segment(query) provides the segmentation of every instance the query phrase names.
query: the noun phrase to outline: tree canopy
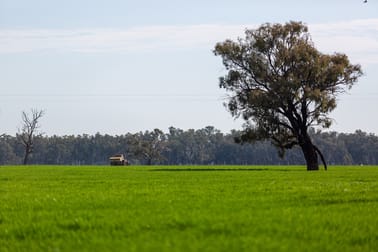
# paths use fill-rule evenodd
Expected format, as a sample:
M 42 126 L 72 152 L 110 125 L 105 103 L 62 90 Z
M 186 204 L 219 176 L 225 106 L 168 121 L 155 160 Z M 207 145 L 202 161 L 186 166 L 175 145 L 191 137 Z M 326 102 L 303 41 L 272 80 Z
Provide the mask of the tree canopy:
M 270 139 L 278 149 L 282 157 L 286 150 L 299 144 L 306 160 L 308 170 L 319 170 L 318 155 L 321 157 L 326 169 L 326 164 L 321 152 L 313 143 L 308 133 L 309 127 L 330 128 L 332 121 L 328 114 L 336 108 L 336 99 L 339 94 L 351 88 L 362 74 L 361 65 L 352 65 L 345 54 L 337 53 L 330 55 L 319 52 L 314 45 L 306 25 L 300 22 L 291 22 L 284 24 L 263 24 L 257 30 L 245 30 L 245 38 L 240 38 L 236 41 L 228 40 L 216 44 L 214 51 L 215 55 L 221 56 L 227 71 L 226 75 L 220 78 L 220 87 L 226 89 L 229 95 L 227 106 L 233 117 L 241 117 L 246 121 L 244 133 L 240 138 L 241 142 Z

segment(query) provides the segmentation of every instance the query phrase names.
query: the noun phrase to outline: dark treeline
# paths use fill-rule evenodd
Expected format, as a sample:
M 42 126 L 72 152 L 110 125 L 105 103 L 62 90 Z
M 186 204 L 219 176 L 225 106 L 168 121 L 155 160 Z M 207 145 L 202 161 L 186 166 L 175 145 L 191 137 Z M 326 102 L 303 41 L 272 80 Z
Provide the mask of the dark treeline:
M 266 165 L 286 164 L 290 165 L 299 164 L 306 164 L 300 149 L 294 149 L 287 152 L 284 159 L 280 159 L 275 148 L 268 142 L 258 142 L 250 144 L 238 145 L 234 140 L 241 132 L 235 131 L 225 134 L 210 126 L 203 129 L 195 130 L 183 130 L 171 127 L 167 134 L 158 129 L 134 134 L 129 134 L 115 136 L 98 134 L 94 135 L 62 136 L 35 136 L 33 153 L 30 157 L 30 164 L 69 164 L 77 165 L 108 164 L 108 159 L 111 155 L 119 153 L 125 154 L 131 164 L 161 164 L 165 165 L 202 164 L 243 164 Z M 350 134 L 331 132 L 316 132 L 312 129 L 311 133 L 317 146 L 322 150 L 328 163 L 344 165 L 357 164 L 363 164 L 378 165 L 378 136 L 360 131 Z M 16 137 L 7 135 L 0 135 L 0 164 L 21 164 L 25 150 Z

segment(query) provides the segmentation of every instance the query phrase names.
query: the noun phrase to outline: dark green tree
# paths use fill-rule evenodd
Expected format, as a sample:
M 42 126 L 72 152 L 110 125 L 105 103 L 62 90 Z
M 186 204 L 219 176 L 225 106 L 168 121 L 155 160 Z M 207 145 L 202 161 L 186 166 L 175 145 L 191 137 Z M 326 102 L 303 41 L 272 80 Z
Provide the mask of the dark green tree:
M 351 88 L 362 74 L 361 65 L 352 65 L 345 54 L 335 53 L 331 55 L 323 54 L 316 49 L 311 39 L 307 26 L 300 22 L 292 22 L 283 25 L 279 24 L 264 24 L 255 30 L 246 30 L 244 38 L 240 38 L 236 41 L 227 40 L 216 44 L 214 51 L 215 55 L 222 57 L 223 63 L 228 72 L 225 76 L 220 78 L 220 87 L 226 89 L 229 94 L 228 108 L 234 117 L 241 117 L 246 121 L 244 132 L 240 138 L 241 142 L 269 139 L 278 148 L 280 156 L 284 155 L 286 149 L 299 145 L 304 155 L 307 165 L 307 170 L 319 170 L 318 155 L 321 157 L 326 169 L 326 163 L 320 150 L 314 144 L 308 132 L 310 127 L 329 128 L 332 122 L 328 115 L 336 106 L 336 99 L 339 94 Z
M 140 158 L 142 160 L 144 159 L 147 165 L 158 164 L 162 162 L 166 158 L 162 155 L 167 145 L 166 140 L 167 142 L 166 136 L 162 130 L 156 129 L 152 130 L 154 131 L 147 131 L 143 133 L 142 132 L 132 135 L 129 140 L 129 144 L 132 152 L 135 156 Z
M 15 138 L 13 137 L 5 134 L 1 134 L 3 135 L 0 135 L 0 164 L 13 164 L 18 163 L 19 159 L 16 154 L 13 147 L 17 141 L 13 139 Z

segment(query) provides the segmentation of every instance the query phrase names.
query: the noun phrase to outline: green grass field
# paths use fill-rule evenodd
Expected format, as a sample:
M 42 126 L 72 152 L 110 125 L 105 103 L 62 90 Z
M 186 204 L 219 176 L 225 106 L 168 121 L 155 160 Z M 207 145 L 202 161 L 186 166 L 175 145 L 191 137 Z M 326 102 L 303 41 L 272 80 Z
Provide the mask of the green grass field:
M 0 167 L 0 251 L 195 251 L 378 251 L 378 167 L 330 167 L 329 171 L 307 172 L 304 167 L 230 166 L 111 167 L 93 166 L 84 167 L 64 166 L 42 166 L 16 167 Z

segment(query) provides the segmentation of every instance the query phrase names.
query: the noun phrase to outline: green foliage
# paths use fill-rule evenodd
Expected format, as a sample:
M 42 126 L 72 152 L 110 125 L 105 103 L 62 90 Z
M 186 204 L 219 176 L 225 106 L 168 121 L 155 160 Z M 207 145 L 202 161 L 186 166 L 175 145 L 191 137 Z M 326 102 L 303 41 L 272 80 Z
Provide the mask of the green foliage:
M 155 129 L 152 131 L 141 132 L 131 135 L 128 141 L 130 147 L 130 151 L 133 155 L 141 160 L 145 160 L 148 165 L 156 164 L 164 160 L 162 153 L 166 148 L 166 135 L 159 129 Z
M 8 166 L 0 168 L 0 251 L 172 251 L 363 251 L 374 251 L 378 242 L 377 230 L 378 226 L 377 212 L 378 206 L 378 167 L 332 167 L 328 172 L 310 173 L 304 172 L 302 166 L 180 166 L 126 167 L 107 167 L 103 166 L 81 167 L 47 166 L 13 167 Z
M 332 55 L 323 54 L 316 49 L 312 42 L 306 25 L 300 22 L 290 22 L 283 25 L 279 24 L 265 24 L 254 30 L 246 30 L 244 38 L 239 38 L 236 42 L 229 40 L 216 44 L 214 52 L 216 56 L 221 56 L 227 71 L 226 76 L 220 78 L 220 87 L 226 89 L 230 95 L 228 103 L 228 108 L 234 117 L 242 117 L 246 122 L 246 134 L 242 140 L 254 141 L 264 139 L 271 139 L 273 144 L 277 146 L 283 155 L 285 149 L 290 149 L 296 145 L 300 145 L 304 153 L 307 163 L 314 162 L 313 166 L 317 166 L 317 158 L 315 150 L 321 155 L 320 151 L 314 146 L 308 136 L 307 131 L 309 127 L 316 126 L 323 128 L 330 128 L 332 120 L 327 115 L 336 108 L 336 99 L 338 94 L 352 87 L 362 73 L 360 65 L 351 65 L 346 54 L 336 53 Z
M 246 37 L 235 42 L 228 40 L 216 45 L 214 53 L 222 57 L 224 64 L 229 73 L 220 79 L 220 86 L 231 92 L 232 94 L 229 104 L 230 111 L 236 116 L 242 115 L 246 120 L 251 119 L 262 126 L 266 124 L 275 124 L 284 128 L 294 127 L 291 123 L 288 113 L 298 117 L 302 116 L 305 126 L 310 126 L 314 123 L 320 124 L 325 127 L 329 127 L 327 113 L 333 110 L 336 106 L 336 95 L 354 84 L 362 73 L 359 65 L 351 65 L 346 55 L 338 53 L 331 55 L 321 54 L 312 43 L 306 26 L 299 22 L 291 22 L 284 25 L 276 24 L 265 24 L 256 30 L 246 30 Z

